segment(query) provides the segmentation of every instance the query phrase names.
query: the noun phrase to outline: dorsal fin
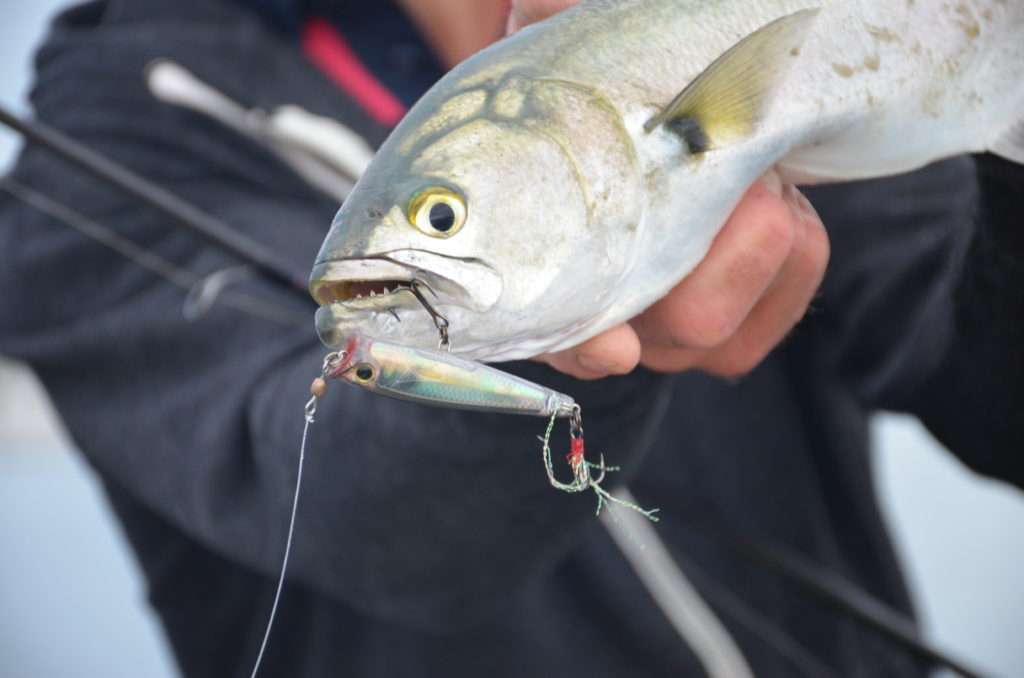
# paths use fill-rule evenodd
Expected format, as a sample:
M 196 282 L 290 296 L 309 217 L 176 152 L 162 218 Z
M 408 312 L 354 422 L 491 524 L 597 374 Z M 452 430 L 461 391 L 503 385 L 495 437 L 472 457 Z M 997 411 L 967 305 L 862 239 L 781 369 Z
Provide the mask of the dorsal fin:
M 662 125 L 680 135 L 694 155 L 739 139 L 753 132 L 760 118 L 766 101 L 779 77 L 798 54 L 806 32 L 820 10 L 808 8 L 780 18 L 755 31 L 725 52 L 680 92 L 664 110 L 646 123 L 644 128 L 647 133 Z

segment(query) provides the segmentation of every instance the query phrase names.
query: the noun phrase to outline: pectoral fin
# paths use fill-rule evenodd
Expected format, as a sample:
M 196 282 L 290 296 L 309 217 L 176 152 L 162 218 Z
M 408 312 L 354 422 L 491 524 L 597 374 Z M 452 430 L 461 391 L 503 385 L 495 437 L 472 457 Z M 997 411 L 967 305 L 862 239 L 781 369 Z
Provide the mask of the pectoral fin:
M 754 131 L 779 77 L 799 53 L 806 31 L 818 13 L 818 9 L 807 9 L 783 17 L 764 26 L 742 40 L 717 59 L 683 90 L 665 109 L 645 124 L 645 130 L 649 133 L 661 125 L 678 134 L 686 143 L 691 153 L 698 153 L 742 139 Z

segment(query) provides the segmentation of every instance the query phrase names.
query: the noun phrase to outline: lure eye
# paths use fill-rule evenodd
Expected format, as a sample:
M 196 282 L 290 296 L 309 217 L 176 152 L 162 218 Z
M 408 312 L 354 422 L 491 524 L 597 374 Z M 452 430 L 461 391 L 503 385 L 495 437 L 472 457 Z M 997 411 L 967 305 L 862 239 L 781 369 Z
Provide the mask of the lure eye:
M 366 383 L 371 381 L 374 378 L 375 372 L 374 368 L 370 365 L 366 364 L 362 364 L 357 367 L 355 372 L 355 376 L 358 381 L 362 383 Z
M 447 238 L 456 234 L 463 226 L 468 215 L 466 203 L 463 197 L 452 190 L 442 187 L 432 187 L 417 193 L 410 202 L 407 215 L 410 223 L 429 236 L 440 238 Z

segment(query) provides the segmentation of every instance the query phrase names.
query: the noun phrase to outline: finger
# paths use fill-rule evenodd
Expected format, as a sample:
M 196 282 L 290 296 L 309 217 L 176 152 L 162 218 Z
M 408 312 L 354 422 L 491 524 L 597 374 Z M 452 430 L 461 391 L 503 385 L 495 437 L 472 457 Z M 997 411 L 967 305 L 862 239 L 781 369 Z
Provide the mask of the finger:
M 804 316 L 823 279 L 830 254 L 829 241 L 822 222 L 806 200 L 795 188 L 789 187 L 791 204 L 799 215 L 796 242 L 780 274 L 736 334 L 725 346 L 708 354 L 701 364 L 701 368 L 711 373 L 730 378 L 738 377 L 752 370 L 776 347 Z
M 543 20 L 556 13 L 577 4 L 580 0 L 513 0 L 508 21 L 508 32 L 512 33 L 532 23 Z
M 824 226 L 811 205 L 794 187 L 787 187 L 785 197 L 797 217 L 794 246 L 780 273 L 733 337 L 720 347 L 709 351 L 681 351 L 656 347 L 644 351 L 643 364 L 659 371 L 676 371 L 693 367 L 727 378 L 736 378 L 754 369 L 785 337 L 805 314 L 825 274 L 830 254 L 830 245 Z
M 794 243 L 796 217 L 781 195 L 781 184 L 776 175 L 756 183 L 745 195 L 716 238 L 708 253 L 696 268 L 667 295 L 635 320 L 634 326 L 646 345 L 650 343 L 679 348 L 710 349 L 722 345 L 734 334 L 783 267 Z
M 633 370 L 640 361 L 641 349 L 639 339 L 629 325 L 621 324 L 608 330 L 575 347 L 560 352 L 542 355 L 538 358 L 560 371 L 580 379 L 596 379 L 615 374 L 625 374 Z
M 676 348 L 671 346 L 651 343 L 643 343 L 640 364 L 651 371 L 667 373 L 677 373 L 699 367 L 707 352 L 706 350 Z

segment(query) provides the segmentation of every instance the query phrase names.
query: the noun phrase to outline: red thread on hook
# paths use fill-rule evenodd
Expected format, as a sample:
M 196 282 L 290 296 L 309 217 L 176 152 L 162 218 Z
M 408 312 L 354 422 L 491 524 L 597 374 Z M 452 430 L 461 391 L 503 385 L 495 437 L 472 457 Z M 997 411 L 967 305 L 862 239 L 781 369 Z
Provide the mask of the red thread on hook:
M 584 440 L 582 436 L 574 437 L 571 440 L 570 452 L 567 454 L 566 458 L 571 467 L 575 469 L 584 463 Z

